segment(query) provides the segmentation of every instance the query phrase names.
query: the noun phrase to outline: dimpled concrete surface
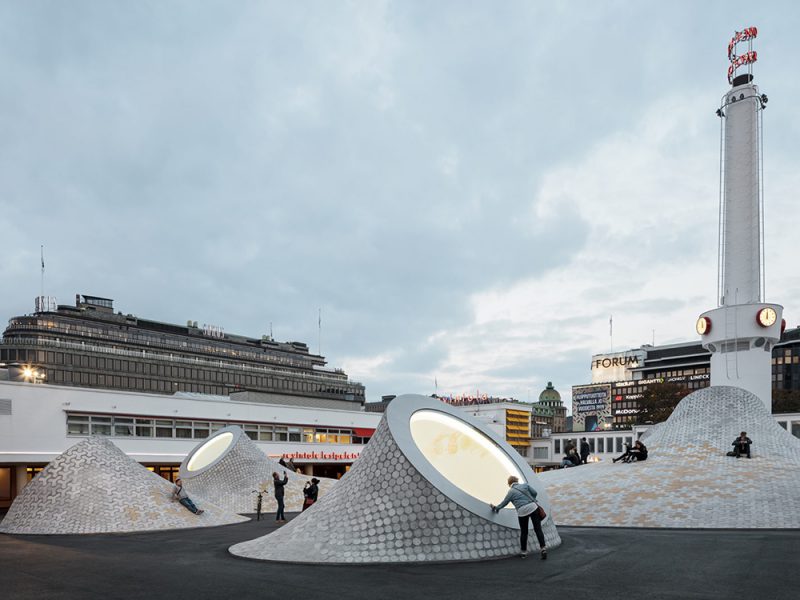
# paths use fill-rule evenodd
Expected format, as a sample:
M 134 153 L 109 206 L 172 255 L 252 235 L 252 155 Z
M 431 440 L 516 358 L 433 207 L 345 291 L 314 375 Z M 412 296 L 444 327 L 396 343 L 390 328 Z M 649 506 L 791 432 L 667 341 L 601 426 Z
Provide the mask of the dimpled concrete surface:
M 384 416 L 375 434 L 353 467 L 327 496 L 275 533 L 232 546 L 229 552 L 240 557 L 277 561 L 324 563 L 381 563 L 473 560 L 504 557 L 519 552 L 519 531 L 493 522 L 488 504 L 485 516 L 474 514 L 449 499 L 424 478 L 406 458 L 394 441 Z M 552 519 L 548 518 L 542 523 L 547 545 L 553 548 L 561 543 Z M 539 548 L 532 530 L 528 547 Z
M 75 445 L 55 459 L 23 489 L 22 493 L 17 497 L 0 525 L 0 532 L 15 534 L 77 534 L 129 532 L 215 526 L 241 522 L 249 519 L 225 511 L 199 498 L 193 498 L 204 513 L 197 516 L 171 498 L 173 484 L 151 472 L 126 455 L 107 438 L 92 437 Z
M 304 500 L 303 491 L 305 484 L 311 477 L 295 473 L 271 459 L 259 449 L 247 435 L 242 434 L 221 459 L 209 468 L 194 476 L 185 472 L 186 460 L 181 469 L 184 485 L 189 494 L 205 498 L 228 511 L 241 514 L 255 512 L 257 498 L 253 490 L 268 491 L 262 497 L 262 512 L 276 512 L 277 502 L 272 493 L 274 489 L 272 473 L 277 472 L 282 478 L 285 471 L 289 479 L 284 489 L 285 511 L 300 511 Z M 319 478 L 319 498 L 323 497 L 338 481 L 326 478 Z
M 649 451 L 648 461 L 630 464 L 606 462 L 541 473 L 540 480 L 547 486 L 558 525 L 593 526 L 701 528 L 800 528 L 800 441 L 777 424 L 759 398 L 740 388 L 717 386 L 696 391 L 684 398 L 667 421 L 650 430 L 642 439 Z M 727 457 L 732 442 L 743 429 L 753 441 L 752 459 Z

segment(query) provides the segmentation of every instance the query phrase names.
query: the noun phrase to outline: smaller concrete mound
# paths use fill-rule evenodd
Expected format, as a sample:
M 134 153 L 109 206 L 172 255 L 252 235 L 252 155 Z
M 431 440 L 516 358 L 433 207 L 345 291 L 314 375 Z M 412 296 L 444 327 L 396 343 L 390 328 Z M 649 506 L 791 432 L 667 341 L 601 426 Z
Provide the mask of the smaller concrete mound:
M 107 438 L 92 437 L 73 446 L 55 459 L 23 489 L 0 524 L 0 532 L 11 534 L 85 534 L 133 532 L 215 526 L 246 521 L 246 518 L 224 511 L 200 498 L 193 498 L 204 513 L 196 516 L 171 498 L 173 484 L 151 472 L 126 455 Z
M 226 510 L 240 514 L 255 512 L 257 499 L 255 490 L 268 492 L 262 496 L 262 512 L 276 512 L 277 504 L 273 494 L 274 487 L 272 473 L 277 472 L 282 479 L 285 471 L 289 481 L 284 489 L 285 511 L 301 511 L 304 499 L 303 488 L 312 477 L 295 473 L 271 459 L 237 426 L 229 426 L 220 430 L 193 449 L 181 464 L 180 476 L 188 493 L 193 496 L 203 497 Z M 339 480 L 318 477 L 319 483 L 318 499 L 324 496 Z
M 642 438 L 649 451 L 648 461 L 626 464 L 608 461 L 539 474 L 550 492 L 558 525 L 589 526 L 702 528 L 800 528 L 800 440 L 779 426 L 758 397 L 740 388 L 715 386 L 694 392 L 683 399 L 668 420 L 650 429 Z M 733 440 L 744 430 L 753 441 L 752 459 L 727 457 Z

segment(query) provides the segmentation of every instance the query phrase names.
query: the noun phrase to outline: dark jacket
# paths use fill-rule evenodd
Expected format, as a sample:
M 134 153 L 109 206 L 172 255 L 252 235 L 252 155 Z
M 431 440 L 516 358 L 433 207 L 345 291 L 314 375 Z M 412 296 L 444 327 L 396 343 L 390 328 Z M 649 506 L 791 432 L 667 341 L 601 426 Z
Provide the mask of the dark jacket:
M 274 496 L 277 498 L 284 498 L 284 487 L 288 482 L 288 475 L 285 474 L 283 480 L 273 478 L 274 488 Z
M 748 447 L 752 444 L 752 440 L 748 437 L 741 439 L 741 437 L 737 437 L 732 444 L 734 446 L 741 445 L 747 447 Z
M 580 443 L 580 452 L 581 456 L 588 456 L 591 452 L 590 446 L 588 442 L 584 441 Z
M 316 501 L 318 496 L 318 484 L 312 483 L 307 487 L 305 487 L 303 491 L 306 498 L 310 498 L 311 500 Z
M 648 456 L 648 451 L 645 445 L 641 441 L 639 447 L 635 446 L 630 449 L 629 453 L 634 456 L 640 461 L 646 460 Z

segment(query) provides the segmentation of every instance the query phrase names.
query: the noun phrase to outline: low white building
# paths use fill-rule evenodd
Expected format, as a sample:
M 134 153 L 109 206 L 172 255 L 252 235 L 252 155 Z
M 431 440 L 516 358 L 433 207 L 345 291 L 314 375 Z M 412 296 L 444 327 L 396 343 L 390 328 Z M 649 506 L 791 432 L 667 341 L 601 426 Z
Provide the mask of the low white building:
M 50 461 L 71 446 L 90 435 L 106 435 L 126 454 L 167 478 L 173 479 L 183 458 L 205 437 L 227 425 L 239 425 L 268 456 L 291 458 L 296 467 L 309 474 L 331 477 L 341 476 L 358 456 L 380 421 L 382 415 L 360 411 L 233 400 L 228 397 L 193 394 L 162 395 L 38 384 L 0 381 L 0 508 L 7 507 L 27 482 Z

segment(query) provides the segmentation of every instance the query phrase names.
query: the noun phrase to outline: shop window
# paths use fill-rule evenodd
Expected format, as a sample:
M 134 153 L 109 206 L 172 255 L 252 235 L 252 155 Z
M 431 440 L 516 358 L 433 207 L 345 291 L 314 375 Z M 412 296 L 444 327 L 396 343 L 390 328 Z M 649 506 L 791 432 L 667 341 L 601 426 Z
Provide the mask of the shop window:
M 0 467 L 0 500 L 5 500 L 3 501 L 11 500 L 11 493 L 12 471 L 12 467 Z
M 590 438 L 586 441 L 588 441 L 591 453 L 595 453 L 595 438 Z
M 554 442 L 554 450 L 555 454 L 560 454 L 561 452 L 561 444 L 560 439 L 555 439 Z
M 208 422 L 194 422 L 193 427 L 193 435 L 194 439 L 204 439 L 208 437 L 210 429 Z
M 26 477 L 28 483 L 45 468 L 43 467 L 26 467 Z
M 615 438 L 616 448 L 616 452 L 622 452 L 623 450 L 623 438 L 621 437 L 617 437 Z
M 299 428 L 290 427 L 288 430 L 288 441 L 293 442 L 301 442 L 301 429 Z

